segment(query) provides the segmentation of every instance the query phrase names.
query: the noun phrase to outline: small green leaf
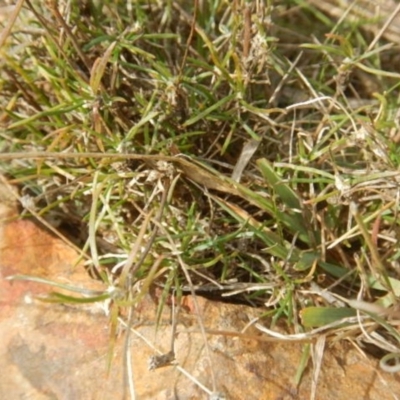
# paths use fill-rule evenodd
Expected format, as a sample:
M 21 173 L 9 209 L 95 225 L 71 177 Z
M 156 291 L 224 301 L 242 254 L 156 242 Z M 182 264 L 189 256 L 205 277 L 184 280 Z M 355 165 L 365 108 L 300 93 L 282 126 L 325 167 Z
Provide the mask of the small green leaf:
M 206 109 L 193 117 L 187 120 L 183 125 L 184 126 L 189 126 L 204 118 L 214 111 L 221 107 L 236 97 L 236 94 L 233 94 L 226 97 L 225 97 L 216 103 Z
M 343 307 L 339 308 L 331 307 L 308 307 L 300 311 L 300 314 L 302 321 L 304 327 L 319 327 L 324 326 L 348 317 L 356 316 L 356 310 L 349 308 Z
M 43 302 L 56 303 L 63 303 L 82 304 L 93 303 L 102 301 L 106 300 L 110 298 L 110 293 L 105 293 L 99 296 L 87 297 L 87 298 L 71 296 L 56 292 L 52 292 L 47 296 L 41 296 L 37 298 Z
M 289 208 L 298 210 L 301 209 L 301 204 L 297 194 L 286 184 L 282 180 L 280 176 L 276 173 L 272 165 L 265 159 L 257 159 L 257 164 L 263 176 L 273 188 L 276 193 Z

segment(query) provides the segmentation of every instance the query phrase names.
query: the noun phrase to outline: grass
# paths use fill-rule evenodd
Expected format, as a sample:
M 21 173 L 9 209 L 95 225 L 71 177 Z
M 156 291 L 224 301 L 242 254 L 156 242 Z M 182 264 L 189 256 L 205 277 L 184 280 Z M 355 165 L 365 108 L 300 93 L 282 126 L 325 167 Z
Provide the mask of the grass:
M 37 216 L 82 250 L 88 269 L 109 286 L 107 294 L 117 309 L 133 306 L 155 285 L 163 289 L 162 300 L 173 290 L 180 296 L 190 292 L 257 306 L 265 319 L 259 327 L 270 332 L 278 322 L 286 326 L 288 334 L 313 339 L 322 333 L 330 340 L 343 335 L 358 347 L 370 342 L 386 354 L 381 363 L 384 369 L 399 370 L 386 361 L 400 350 L 400 337 L 395 313 L 400 292 L 399 267 L 399 153 L 398 141 L 399 75 L 396 71 L 398 45 L 386 42 L 384 30 L 376 37 L 362 27 L 380 23 L 376 17 L 352 19 L 350 10 L 338 21 L 304 1 L 258 2 L 226 1 L 192 2 L 104 2 L 47 2 L 25 1 L 14 25 L 2 21 L 0 86 L 1 90 L 1 170 L 18 187 L 25 206 L 24 216 Z M 75 301 L 74 297 L 55 295 L 53 301 Z M 118 312 L 113 312 L 112 327 L 116 328 Z M 102 300 L 105 294 L 93 293 L 93 300 Z M 140 281 L 141 291 L 131 291 Z

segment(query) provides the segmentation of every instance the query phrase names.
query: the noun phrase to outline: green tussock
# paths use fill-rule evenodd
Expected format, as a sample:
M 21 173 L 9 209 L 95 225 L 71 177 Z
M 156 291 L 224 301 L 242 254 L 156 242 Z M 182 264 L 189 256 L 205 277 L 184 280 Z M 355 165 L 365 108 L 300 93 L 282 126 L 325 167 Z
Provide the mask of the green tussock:
M 170 294 L 180 296 L 191 293 L 258 307 L 269 328 L 282 323 L 290 333 L 306 333 L 333 323 L 331 338 L 345 330 L 356 340 L 366 340 L 352 316 L 359 312 L 379 330 L 389 346 L 373 343 L 379 347 L 400 349 L 399 341 L 385 315 L 396 306 L 400 286 L 399 251 L 399 98 L 398 49 L 383 36 L 370 48 L 373 36 L 352 18 L 338 21 L 304 1 L 259 2 L 231 1 L 186 2 L 164 1 L 73 1 L 48 7 L 38 1 L 27 1 L 1 46 L 0 99 L 0 166 L 4 175 L 20 188 L 20 196 L 29 200 L 23 216 L 40 216 L 82 250 L 88 269 L 116 291 L 91 296 L 94 302 L 112 297 L 112 307 L 123 309 L 136 305 L 148 293 L 157 288 L 161 300 L 158 315 Z M 82 302 L 75 295 L 52 295 L 50 301 Z M 111 324 L 117 324 L 116 311 Z

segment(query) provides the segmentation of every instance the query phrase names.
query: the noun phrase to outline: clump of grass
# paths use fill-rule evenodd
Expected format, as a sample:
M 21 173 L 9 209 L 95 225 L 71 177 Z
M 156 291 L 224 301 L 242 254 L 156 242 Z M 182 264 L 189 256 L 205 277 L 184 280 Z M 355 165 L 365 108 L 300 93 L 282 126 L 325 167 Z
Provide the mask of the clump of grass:
M 163 300 L 169 292 L 199 294 L 260 306 L 271 330 L 279 319 L 291 333 L 313 338 L 315 329 L 330 338 L 343 336 L 360 346 L 369 341 L 389 354 L 400 352 L 396 323 L 387 316 L 395 309 L 400 291 L 398 237 L 398 79 L 394 66 L 396 48 L 382 39 L 374 41 L 351 20 L 334 21 L 314 7 L 297 8 L 305 3 L 287 1 L 277 6 L 262 2 L 134 2 L 70 2 L 62 4 L 27 1 L 2 46 L 1 101 L 1 168 L 31 201 L 26 213 L 45 219 L 88 254 L 87 268 L 110 285 L 114 303 L 121 308 L 136 304 L 154 286 L 161 287 Z M 131 291 L 140 282 L 141 291 Z

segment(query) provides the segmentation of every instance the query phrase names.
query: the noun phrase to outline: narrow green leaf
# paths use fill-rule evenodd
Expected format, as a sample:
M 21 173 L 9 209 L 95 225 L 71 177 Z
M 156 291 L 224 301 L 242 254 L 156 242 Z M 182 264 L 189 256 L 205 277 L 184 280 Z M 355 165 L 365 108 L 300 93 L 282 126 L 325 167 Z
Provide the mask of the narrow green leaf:
M 289 208 L 298 210 L 301 209 L 301 204 L 297 194 L 286 184 L 282 180 L 280 176 L 276 173 L 272 165 L 265 159 L 257 159 L 257 164 L 263 176 L 273 188 L 276 193 Z
M 8 280 L 16 280 L 29 281 L 43 284 L 62 289 L 68 291 L 85 295 L 92 296 L 99 296 L 103 295 L 104 291 L 99 291 L 91 290 L 75 286 L 60 283 L 43 278 L 33 276 L 25 275 L 13 275 L 5 278 Z
M 320 260 L 318 264 L 323 270 L 334 277 L 338 278 L 342 278 L 347 274 L 349 273 L 349 270 L 343 267 L 333 264 L 325 262 Z
M 38 297 L 38 299 L 45 302 L 54 303 L 65 303 L 82 304 L 93 303 L 102 301 L 106 300 L 110 298 L 110 293 L 105 293 L 99 296 L 87 297 L 86 298 L 80 297 L 76 297 L 56 292 L 51 292 L 48 296 Z
M 56 115 L 60 115 L 65 114 L 71 111 L 75 110 L 81 106 L 82 106 L 83 102 L 81 99 L 74 104 L 58 104 L 53 107 L 41 112 L 37 112 L 37 113 L 29 117 L 20 120 L 8 126 L 8 129 L 14 129 L 28 124 L 41 118 Z
M 230 94 L 232 95 L 227 96 L 198 114 L 191 118 L 186 121 L 183 125 L 184 126 L 189 126 L 204 118 L 214 111 L 221 107 L 236 97 L 236 94 Z
M 242 197 L 246 199 L 253 204 L 272 215 L 274 214 L 275 210 L 274 204 L 268 199 L 256 193 L 250 189 L 243 185 L 239 184 L 235 182 L 236 183 L 234 183 L 237 189 L 240 193 Z
M 161 113 L 158 111 L 152 111 L 147 114 L 148 115 L 143 116 L 141 120 L 130 129 L 126 136 L 125 140 L 127 141 L 132 140 L 140 128 L 146 124 L 151 120 Z
M 367 282 L 369 283 L 370 287 L 377 290 L 381 290 L 387 292 L 388 288 L 386 287 L 378 280 L 370 274 L 368 274 L 367 277 Z M 394 294 L 399 297 L 400 295 L 400 281 L 396 279 L 391 277 L 387 277 L 387 279 Z
M 356 310 L 349 308 L 343 307 L 339 308 L 331 307 L 308 307 L 300 311 L 301 318 L 304 327 L 319 327 L 327 325 L 339 320 L 350 317 L 356 316 Z

